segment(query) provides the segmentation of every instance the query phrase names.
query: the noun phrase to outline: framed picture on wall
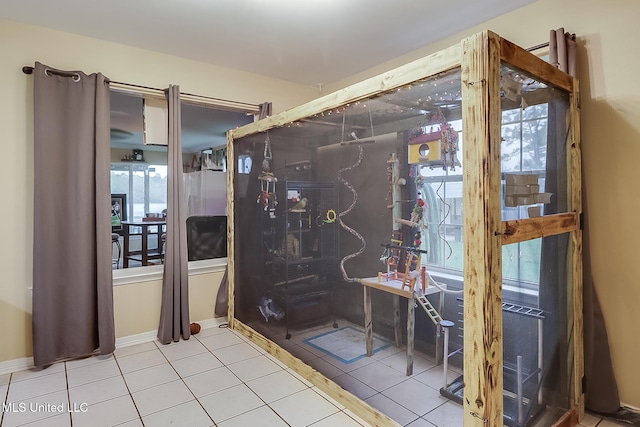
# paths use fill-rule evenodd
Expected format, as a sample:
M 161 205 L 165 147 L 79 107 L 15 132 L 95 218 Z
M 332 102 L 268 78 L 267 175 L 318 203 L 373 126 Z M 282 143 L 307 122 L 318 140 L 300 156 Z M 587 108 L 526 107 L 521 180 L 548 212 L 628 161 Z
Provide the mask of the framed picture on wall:
M 112 232 L 118 232 L 122 230 L 122 221 L 125 221 L 127 218 L 127 213 L 126 194 L 111 194 L 111 218 Z

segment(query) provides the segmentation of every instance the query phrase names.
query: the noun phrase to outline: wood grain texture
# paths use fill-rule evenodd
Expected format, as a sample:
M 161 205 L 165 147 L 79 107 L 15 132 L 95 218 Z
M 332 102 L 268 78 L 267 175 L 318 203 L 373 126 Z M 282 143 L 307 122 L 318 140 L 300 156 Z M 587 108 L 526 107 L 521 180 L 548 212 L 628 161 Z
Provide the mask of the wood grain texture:
M 377 278 L 374 279 L 362 279 L 361 282 L 364 287 L 370 288 L 374 288 L 391 294 L 400 296 L 409 299 L 413 299 L 413 292 L 407 289 L 403 289 L 399 287 L 387 286 L 384 281 L 380 282 L 379 283 Z M 400 282 L 396 280 L 396 283 L 400 283 Z
M 276 358 L 319 389 L 343 405 L 372 426 L 379 427 L 401 427 L 398 423 L 369 405 L 360 399 L 344 389 L 275 343 L 269 340 L 255 330 L 239 321 L 234 322 L 234 329 L 241 333 L 267 352 Z
M 413 360 L 415 343 L 414 339 L 415 333 L 415 302 L 413 298 L 408 300 L 407 317 L 407 355 L 406 375 L 409 376 L 413 374 Z
M 583 270 L 582 247 L 582 232 L 580 224 L 571 234 L 572 259 L 573 263 L 572 274 L 573 307 L 568 308 L 573 309 L 574 365 L 574 379 L 575 403 L 579 420 L 583 420 L 585 408 L 584 390 L 582 390 L 582 379 L 584 375 L 584 347 L 583 304 Z M 571 123 L 568 153 L 570 153 L 570 189 L 571 207 L 577 214 L 579 219 L 582 209 L 581 147 L 580 126 L 580 110 L 579 85 L 577 79 L 574 79 L 574 93 L 570 96 L 571 114 Z
M 501 238 L 497 231 L 501 230 L 500 174 L 501 113 L 500 108 L 500 38 L 491 32 L 485 32 L 463 40 L 462 76 L 463 122 L 465 139 L 464 150 L 465 166 L 463 180 L 465 253 L 464 264 L 464 371 L 465 385 L 463 402 L 465 427 L 500 427 L 504 426 L 503 413 L 503 354 L 501 274 Z
M 227 159 L 232 159 L 227 164 L 227 257 L 227 265 L 228 293 L 227 297 L 228 305 L 227 316 L 229 327 L 234 327 L 235 317 L 235 301 L 234 297 L 235 281 L 235 232 L 235 177 L 236 166 L 234 145 L 230 131 L 227 134 Z
M 501 60 L 516 68 L 524 71 L 534 76 L 539 81 L 562 88 L 569 92 L 573 92 L 573 78 L 569 75 L 561 71 L 556 67 L 532 54 L 531 53 L 507 40 L 500 38 L 500 46 Z
M 550 427 L 573 427 L 578 425 L 578 410 L 574 407 L 568 411 L 554 424 Z
M 567 212 L 569 213 L 556 214 L 527 219 L 503 221 L 502 226 L 502 244 L 504 245 L 521 242 L 544 237 L 575 231 L 579 229 L 579 215 L 575 212 Z
M 373 341 L 372 318 L 371 295 L 371 290 L 368 286 L 363 286 L 364 298 L 364 327 L 365 331 L 366 351 L 366 355 L 370 358 L 373 354 Z
M 279 127 L 339 106 L 409 84 L 417 80 L 452 69 L 460 65 L 460 45 L 458 44 L 407 64 L 375 77 L 363 81 L 294 108 L 230 131 L 234 139 L 260 132 L 263 132 L 274 127 Z

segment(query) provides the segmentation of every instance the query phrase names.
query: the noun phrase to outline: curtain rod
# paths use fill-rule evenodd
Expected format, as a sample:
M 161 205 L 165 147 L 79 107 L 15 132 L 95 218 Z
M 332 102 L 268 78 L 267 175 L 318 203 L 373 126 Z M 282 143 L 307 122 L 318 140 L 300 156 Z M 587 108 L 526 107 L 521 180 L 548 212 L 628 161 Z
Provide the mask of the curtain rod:
M 196 99 L 205 99 L 219 102 L 223 104 L 241 106 L 246 106 L 250 110 L 259 111 L 259 105 L 249 103 L 234 101 L 218 98 L 182 92 L 179 94 Z M 133 84 L 107 80 L 107 83 L 129 87 L 154 91 L 161 92 L 165 92 L 166 89 L 162 89 L 146 86 Z M 66 72 L 54 70 L 49 70 L 50 73 L 66 77 L 73 77 L 77 76 L 77 73 L 71 72 Z M 24 74 L 32 74 L 35 68 L 31 66 L 25 66 L 21 68 Z
M 547 47 L 549 47 L 549 42 L 547 42 L 545 43 L 540 44 L 527 48 L 526 50 L 530 52 L 536 50 Z
M 79 80 L 80 77 L 78 73 L 74 72 L 69 72 L 54 70 L 48 68 L 44 71 L 48 74 L 53 74 L 65 77 L 70 77 L 74 79 L 75 80 Z M 34 70 L 34 67 L 27 66 L 23 66 L 22 71 L 26 74 L 32 74 Z

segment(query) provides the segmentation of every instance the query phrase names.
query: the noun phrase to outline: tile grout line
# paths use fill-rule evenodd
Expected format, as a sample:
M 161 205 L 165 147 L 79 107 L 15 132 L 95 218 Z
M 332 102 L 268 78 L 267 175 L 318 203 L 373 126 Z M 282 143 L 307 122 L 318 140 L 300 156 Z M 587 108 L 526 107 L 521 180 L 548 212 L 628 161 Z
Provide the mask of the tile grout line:
M 279 418 L 286 424 L 289 426 L 291 425 L 285 421 L 282 417 L 275 409 L 270 406 L 270 404 L 265 401 L 250 387 L 230 369 L 226 366 L 228 365 L 218 359 L 223 366 L 227 369 L 246 387 L 261 401 L 262 401 L 267 408 L 268 408 Z M 258 408 L 255 408 L 236 415 L 235 416 L 221 422 L 227 421 L 236 417 L 248 413 Z M 206 348 L 206 349 L 212 356 L 217 358 L 209 348 L 207 347 L 196 337 L 202 346 Z M 214 425 L 218 425 L 209 414 L 204 407 L 203 408 L 214 424 Z M 218 327 L 222 329 L 223 328 L 228 328 L 228 326 L 223 326 L 219 325 Z M 200 400 L 196 396 L 196 399 L 202 408 Z M 283 371 L 287 371 L 279 365 L 277 366 Z M 219 391 L 227 390 L 232 387 L 227 388 Z M 261 378 L 270 374 L 268 374 L 257 378 Z M 233 334 L 234 330 L 229 329 Z M 179 373 L 180 378 L 182 379 L 182 377 Z M 185 385 L 189 388 L 186 382 Z M 250 358 L 244 360 L 250 360 Z M 258 356 L 254 356 L 257 358 Z M 259 355 L 262 356 L 262 354 Z M 216 335 L 218 334 L 213 334 Z
M 126 388 L 130 398 L 138 415 L 138 418 L 143 427 L 145 425 L 141 415 L 140 411 L 136 402 L 132 394 L 128 384 L 124 376 L 124 374 L 121 368 L 117 357 L 114 351 L 113 355 L 114 361 L 115 361 L 121 376 Z M 157 344 L 156 347 L 157 349 Z
M 181 374 L 177 371 L 172 362 L 168 360 L 168 359 L 162 350 L 158 347 L 161 352 L 171 367 L 178 376 L 184 385 L 194 398 L 194 399 L 202 409 L 208 418 L 210 419 L 214 426 L 218 425 L 217 424 L 212 417 L 204 407 L 199 399 L 184 380 Z M 190 338 L 195 336 L 196 341 L 208 351 L 210 352 L 212 356 L 218 360 L 200 340 L 194 335 L 190 335 Z M 181 360 L 180 358 L 176 360 Z
M 68 376 L 67 363 L 65 360 L 64 364 L 65 382 L 66 388 L 66 392 L 68 404 L 68 411 L 70 426 L 73 427 L 73 419 L 72 414 L 70 409 L 71 407 L 70 390 Z
M 2 402 L 3 404 L 3 410 L 1 414 L 0 415 L 0 427 L 2 426 L 4 419 L 5 414 L 4 407 L 5 404 L 8 404 L 8 396 L 11 384 L 12 376 L 13 378 L 13 373 L 9 373 L 9 379 L 7 385 L 7 390 L 6 390 L 4 398 Z

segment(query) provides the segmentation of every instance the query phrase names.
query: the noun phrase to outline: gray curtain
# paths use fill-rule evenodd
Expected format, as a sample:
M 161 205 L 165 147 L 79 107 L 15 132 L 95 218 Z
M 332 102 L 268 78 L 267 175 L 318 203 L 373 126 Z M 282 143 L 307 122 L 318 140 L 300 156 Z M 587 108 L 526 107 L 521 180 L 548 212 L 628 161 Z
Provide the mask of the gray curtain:
M 179 86 L 171 85 L 167 92 L 169 121 L 168 156 L 168 175 L 166 233 L 166 238 L 161 309 L 158 333 L 158 339 L 161 343 L 166 344 L 179 341 L 181 335 L 186 341 L 190 336 L 188 278 L 187 240 L 186 227 L 186 207 L 183 177 L 182 149 L 181 140 L 181 111 Z
M 564 28 L 560 28 L 557 30 L 550 30 L 549 55 L 549 62 L 561 70 L 573 76 L 576 76 L 576 47 L 575 34 L 565 33 Z
M 272 103 L 270 102 L 266 102 L 259 105 L 259 109 L 258 120 L 263 119 L 272 115 Z
M 67 72 L 54 69 L 36 62 L 34 76 L 34 235 L 33 262 L 33 312 L 32 316 L 34 365 L 47 366 L 59 360 L 81 357 L 96 353 L 109 354 L 115 350 L 111 256 L 110 188 L 110 109 L 108 80 L 101 74 L 87 75 L 78 71 Z
M 606 326 L 598 298 L 593 283 L 593 278 L 589 269 L 589 260 L 585 260 L 583 276 L 583 295 L 584 305 L 583 309 L 584 329 L 584 372 L 586 381 L 585 394 L 585 404 L 586 408 L 596 412 L 605 413 L 616 413 L 620 407 L 620 398 L 618 392 L 618 386 L 613 369 Z M 564 27 L 557 30 L 551 30 L 549 41 L 549 61 L 563 71 L 575 77 L 576 73 L 576 47 L 575 34 L 565 33 Z M 588 241 L 587 230 L 585 226 L 585 233 L 584 237 L 585 247 L 584 254 L 588 255 L 589 251 L 586 245 Z
M 619 395 L 611 358 L 606 327 L 603 315 L 588 266 L 588 262 L 585 262 L 583 289 L 584 346 L 585 396 L 585 405 L 587 409 L 604 414 L 617 412 L 620 407 Z M 564 32 L 563 28 L 550 31 L 550 42 L 549 61 L 563 71 L 576 77 L 576 46 L 575 35 Z M 588 253 L 587 247 L 584 254 Z M 589 213 L 585 213 L 586 218 Z
M 567 259 L 569 248 L 569 232 L 559 235 L 542 238 L 541 249 L 540 282 L 539 290 L 540 306 L 545 312 L 545 319 L 543 323 L 544 340 L 545 382 L 546 401 L 555 405 L 568 406 L 568 399 L 572 384 L 573 372 L 566 363 L 573 357 L 573 353 L 568 345 L 572 338 L 567 330 L 567 326 L 571 317 L 568 312 L 567 277 Z M 568 130 L 566 118 L 569 111 L 567 98 L 550 100 L 548 104 L 547 142 L 545 180 L 545 192 L 552 193 L 551 203 L 544 204 L 544 214 L 548 215 L 567 212 L 569 208 L 567 184 L 568 180 L 566 163 L 567 159 L 566 141 Z

